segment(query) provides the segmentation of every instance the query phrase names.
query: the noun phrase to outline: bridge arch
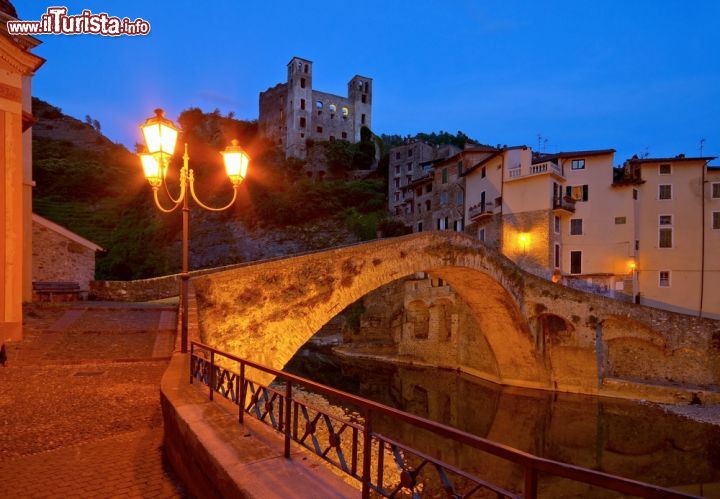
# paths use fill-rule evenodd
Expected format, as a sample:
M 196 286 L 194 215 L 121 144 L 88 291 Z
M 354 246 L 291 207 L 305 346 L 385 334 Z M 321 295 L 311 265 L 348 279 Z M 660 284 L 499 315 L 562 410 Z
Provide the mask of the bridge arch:
M 193 279 L 198 305 L 201 340 L 224 350 L 281 369 L 302 345 L 326 323 L 346 307 L 376 289 L 395 280 L 420 272 L 431 273 L 447 282 L 468 306 L 492 352 L 497 369 L 496 382 L 522 386 L 551 387 L 550 373 L 537 352 L 533 335 L 523 314 L 523 281 L 521 271 L 474 240 L 459 234 L 430 233 L 398 238 L 250 265 L 224 269 Z M 420 323 L 430 311 L 428 305 L 419 303 L 410 307 Z

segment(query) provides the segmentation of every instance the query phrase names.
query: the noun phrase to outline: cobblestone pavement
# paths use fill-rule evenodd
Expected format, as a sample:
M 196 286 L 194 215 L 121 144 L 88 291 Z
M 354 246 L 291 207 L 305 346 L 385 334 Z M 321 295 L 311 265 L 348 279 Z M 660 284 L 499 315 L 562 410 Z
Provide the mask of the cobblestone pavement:
M 159 383 L 172 350 L 174 312 L 162 308 L 118 306 L 46 305 L 35 304 L 27 308 L 23 342 L 7 345 L 8 366 L 0 369 L 0 498 L 67 497 L 186 497 L 185 493 L 164 466 L 162 455 L 162 420 L 159 403 Z

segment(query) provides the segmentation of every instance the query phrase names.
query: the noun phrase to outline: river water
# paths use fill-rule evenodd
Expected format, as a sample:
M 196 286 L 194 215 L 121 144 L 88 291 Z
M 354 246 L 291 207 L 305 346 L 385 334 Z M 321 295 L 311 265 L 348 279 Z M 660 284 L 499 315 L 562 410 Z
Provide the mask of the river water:
M 366 360 L 348 360 L 326 350 L 319 350 L 306 346 L 291 361 L 284 370 L 330 386 L 544 457 L 709 497 L 720 497 L 720 427 L 696 422 L 665 412 L 657 406 L 624 400 L 503 387 L 453 371 L 397 365 L 392 363 Z M 374 422 L 374 430 L 483 478 L 516 491 L 522 489 L 523 474 L 520 468 L 478 451 L 387 419 Z M 540 497 L 614 497 L 603 491 L 565 480 L 540 475 L 539 487 Z

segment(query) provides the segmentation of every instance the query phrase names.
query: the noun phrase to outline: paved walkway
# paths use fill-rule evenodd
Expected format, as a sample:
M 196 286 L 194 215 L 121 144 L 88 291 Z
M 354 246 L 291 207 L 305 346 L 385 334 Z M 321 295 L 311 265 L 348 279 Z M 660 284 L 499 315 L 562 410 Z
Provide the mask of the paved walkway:
M 187 496 L 162 463 L 162 419 L 159 403 L 159 383 L 172 351 L 175 313 L 167 307 L 109 304 L 42 305 L 34 304 L 26 310 L 25 338 L 22 342 L 8 345 L 8 366 L 0 369 L 0 498 L 68 497 L 183 497 Z

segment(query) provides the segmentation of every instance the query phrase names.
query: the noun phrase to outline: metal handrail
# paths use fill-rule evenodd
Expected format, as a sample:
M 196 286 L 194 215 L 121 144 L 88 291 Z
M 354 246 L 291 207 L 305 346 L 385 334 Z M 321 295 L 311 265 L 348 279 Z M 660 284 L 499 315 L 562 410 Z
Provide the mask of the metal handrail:
M 212 367 L 210 374 L 210 399 L 212 399 L 215 373 L 215 354 L 220 355 L 228 359 L 240 363 L 240 378 L 244 380 L 246 367 L 256 369 L 286 381 L 286 400 L 292 402 L 292 384 L 300 384 L 321 394 L 340 399 L 363 409 L 365 420 L 364 429 L 366 442 L 364 446 L 362 483 L 363 487 L 363 497 L 367 497 L 370 488 L 374 487 L 369 480 L 370 452 L 369 439 L 374 436 L 384 442 L 392 442 L 388 438 L 371 431 L 371 418 L 373 414 L 382 414 L 451 439 L 514 463 L 523 467 L 525 475 L 523 497 L 527 499 L 537 498 L 538 473 L 543 473 L 634 496 L 649 498 L 697 498 L 697 496 L 634 480 L 537 456 L 491 440 L 360 397 L 321 384 L 305 378 L 262 365 L 221 351 L 203 343 L 192 341 L 190 352 L 191 367 L 195 347 L 208 351 L 211 357 Z M 289 458 L 289 447 L 291 439 L 290 424 L 281 425 L 285 438 L 285 456 Z M 285 403 L 285 422 L 290 421 L 290 403 Z M 244 403 L 240 402 L 240 412 L 239 419 L 242 424 Z M 245 388 L 243 381 L 239 390 L 244 392 Z M 245 400 L 246 393 L 241 393 L 241 401 Z M 191 368 L 190 382 L 194 381 Z

